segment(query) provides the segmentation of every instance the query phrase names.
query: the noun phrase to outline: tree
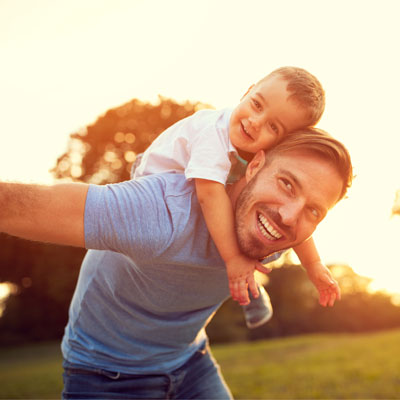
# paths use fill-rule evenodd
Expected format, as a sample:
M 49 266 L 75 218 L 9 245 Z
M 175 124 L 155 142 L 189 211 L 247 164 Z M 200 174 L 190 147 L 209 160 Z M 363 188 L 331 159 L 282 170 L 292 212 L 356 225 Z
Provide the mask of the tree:
M 392 216 L 396 215 L 400 215 L 400 190 L 397 190 L 395 194 L 395 199 L 392 208 Z
M 267 323 L 256 329 L 252 330 L 247 329 L 240 307 L 230 300 L 221 307 L 207 329 L 210 339 L 213 343 L 231 341 L 258 340 L 273 337 L 322 332 L 362 332 L 400 327 L 400 308 L 393 303 L 389 295 L 382 293 L 371 293 L 367 291 L 371 279 L 357 275 L 348 265 L 331 265 L 330 269 L 342 288 L 342 300 L 336 303 L 333 308 L 325 308 L 320 306 L 318 302 L 318 293 L 301 267 L 292 263 L 289 259 L 285 259 L 282 266 L 273 270 L 269 275 L 266 289 L 270 296 L 274 312 L 272 319 Z
M 170 99 L 159 97 L 159 102 L 155 104 L 147 103 L 135 99 L 119 107 L 110 110 L 98 118 L 95 123 L 70 136 L 67 152 L 58 158 L 56 166 L 51 170 L 57 179 L 67 178 L 77 181 L 99 184 L 119 182 L 129 179 L 130 168 L 138 153 L 142 153 L 159 134 L 174 123 L 192 114 L 197 110 L 211 107 L 200 102 L 192 103 L 188 101 L 182 105 Z

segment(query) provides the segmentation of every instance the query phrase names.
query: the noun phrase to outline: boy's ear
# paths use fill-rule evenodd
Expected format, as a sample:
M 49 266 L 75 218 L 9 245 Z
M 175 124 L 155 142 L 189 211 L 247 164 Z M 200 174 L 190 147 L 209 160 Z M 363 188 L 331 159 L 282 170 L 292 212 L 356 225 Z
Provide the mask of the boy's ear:
M 265 163 L 265 153 L 263 150 L 259 150 L 248 164 L 246 171 L 245 178 L 246 176 L 246 183 L 247 183 L 261 170 Z
M 241 101 L 244 97 L 248 96 L 247 95 L 255 85 L 253 85 L 255 84 L 251 85 L 244 95 L 242 96 Z

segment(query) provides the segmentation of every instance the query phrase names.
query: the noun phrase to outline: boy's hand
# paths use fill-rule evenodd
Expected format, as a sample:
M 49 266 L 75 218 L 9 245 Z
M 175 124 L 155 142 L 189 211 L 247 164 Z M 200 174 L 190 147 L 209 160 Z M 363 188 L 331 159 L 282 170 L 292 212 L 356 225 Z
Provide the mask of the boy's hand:
M 233 300 L 238 301 L 240 305 L 245 305 L 249 304 L 250 300 L 248 293 L 249 289 L 255 299 L 260 295 L 254 277 L 254 272 L 256 269 L 264 273 L 269 273 L 271 270 L 263 266 L 259 261 L 248 258 L 243 255 L 239 255 L 234 257 L 233 257 L 228 261 L 226 263 L 227 272 L 229 281 L 229 286 L 231 294 Z
M 321 306 L 326 307 L 327 305 L 331 307 L 333 306 L 336 300 L 340 300 L 341 296 L 341 292 L 338 283 L 332 276 L 331 272 L 325 265 L 320 262 L 315 262 L 306 268 L 309 278 L 319 292 L 319 302 Z

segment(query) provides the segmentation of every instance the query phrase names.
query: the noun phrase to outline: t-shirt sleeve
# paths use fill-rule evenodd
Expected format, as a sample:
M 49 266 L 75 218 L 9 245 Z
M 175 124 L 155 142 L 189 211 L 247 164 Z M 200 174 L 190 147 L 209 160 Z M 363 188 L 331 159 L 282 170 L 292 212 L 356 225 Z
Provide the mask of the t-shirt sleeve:
M 87 249 L 109 250 L 121 253 L 135 259 L 143 259 L 156 256 L 164 250 L 171 235 L 171 222 L 166 204 L 163 200 L 163 192 L 161 183 L 156 180 L 147 180 L 143 179 L 136 181 L 128 181 L 120 183 L 101 186 L 97 185 L 90 185 L 85 206 L 84 224 L 85 234 L 85 245 Z
M 231 164 L 229 157 L 229 148 L 228 139 L 224 137 L 213 127 L 206 127 L 199 132 L 190 144 L 190 158 L 187 166 L 185 170 L 185 175 L 187 179 L 198 178 L 212 180 L 220 183 L 225 184 L 230 170 Z
M 283 250 L 273 253 L 273 254 L 266 257 L 260 262 L 265 265 L 266 264 L 273 262 L 279 259 L 287 250 Z

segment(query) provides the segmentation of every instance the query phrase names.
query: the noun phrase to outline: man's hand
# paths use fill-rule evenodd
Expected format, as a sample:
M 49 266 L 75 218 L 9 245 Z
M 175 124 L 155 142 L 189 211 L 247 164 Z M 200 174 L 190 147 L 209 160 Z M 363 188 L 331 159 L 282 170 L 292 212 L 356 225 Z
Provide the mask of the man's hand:
M 227 273 L 228 275 L 230 292 L 233 300 L 238 301 L 240 305 L 245 305 L 249 304 L 250 300 L 248 293 L 249 289 L 254 297 L 256 298 L 260 295 L 254 277 L 254 271 L 257 270 L 263 273 L 269 273 L 271 270 L 263 266 L 259 261 L 248 258 L 243 255 L 237 255 L 226 262 Z
M 309 278 L 319 292 L 319 301 L 320 305 L 324 307 L 328 306 L 332 307 L 336 300 L 340 300 L 341 296 L 341 292 L 338 283 L 332 276 L 330 271 L 322 262 L 316 262 L 306 267 Z

